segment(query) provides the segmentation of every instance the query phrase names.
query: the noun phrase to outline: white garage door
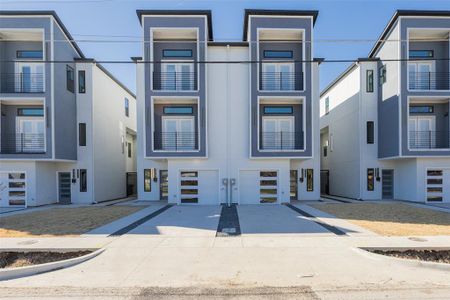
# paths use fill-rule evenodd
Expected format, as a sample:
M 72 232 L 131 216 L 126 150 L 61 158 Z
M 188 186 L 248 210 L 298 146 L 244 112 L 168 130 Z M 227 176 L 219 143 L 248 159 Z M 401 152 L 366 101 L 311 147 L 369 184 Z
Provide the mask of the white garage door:
M 26 203 L 26 184 L 25 173 L 14 173 L 0 172 L 0 207 L 13 206 L 24 206 Z
M 200 171 L 180 171 L 180 204 L 200 204 L 205 205 L 216 204 L 220 204 L 219 197 L 219 178 L 218 171 L 212 170 L 204 170 Z
M 240 204 L 249 204 L 272 203 L 278 203 L 278 175 L 277 171 L 261 170 L 256 171 L 252 170 L 247 170 L 245 171 L 240 171 L 239 184 L 239 191 L 240 199 L 239 197 Z

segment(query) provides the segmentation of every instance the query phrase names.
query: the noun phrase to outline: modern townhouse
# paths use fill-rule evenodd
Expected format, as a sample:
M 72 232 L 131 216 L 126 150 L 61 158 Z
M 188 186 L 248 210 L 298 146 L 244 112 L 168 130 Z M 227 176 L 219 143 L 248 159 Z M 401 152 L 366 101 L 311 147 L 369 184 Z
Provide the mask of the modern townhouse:
M 135 158 L 136 110 L 135 96 L 100 65 L 93 60 L 85 57 L 54 11 L 0 11 L 0 18 L 0 157 L 0 206 L 36 206 L 54 203 L 93 203 L 127 196 L 126 172 L 135 172 L 136 166 Z M 133 187 L 128 187 L 128 193 L 133 193 Z
M 360 59 L 349 68 L 321 93 L 320 121 L 321 133 L 321 158 L 322 192 L 342 196 L 360 199 L 395 199 L 420 202 L 450 202 L 450 174 L 449 115 L 450 85 L 449 75 L 450 11 L 411 11 L 399 10 L 394 15 L 371 51 L 368 57 Z
M 316 200 L 320 198 L 319 171 L 319 117 L 318 60 L 313 61 L 312 54 L 313 28 L 318 12 L 311 11 L 245 10 L 243 40 L 239 42 L 213 41 L 212 15 L 210 11 L 147 11 L 137 11 L 143 30 L 144 45 L 142 57 L 133 58 L 137 63 L 138 131 L 138 197 L 142 200 L 166 200 L 170 203 L 183 204 L 207 204 L 236 203 L 240 204 L 285 203 L 291 200 Z

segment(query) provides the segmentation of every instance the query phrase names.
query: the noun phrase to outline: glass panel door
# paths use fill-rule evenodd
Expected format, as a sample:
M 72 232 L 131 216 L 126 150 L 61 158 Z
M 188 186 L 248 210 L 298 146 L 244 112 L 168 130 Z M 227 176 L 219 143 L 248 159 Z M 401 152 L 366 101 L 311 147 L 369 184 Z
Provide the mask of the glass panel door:
M 195 134 L 194 117 L 183 117 L 171 118 L 163 117 L 163 124 L 162 145 L 164 150 L 191 150 L 195 149 Z
M 290 64 L 281 64 L 279 65 L 280 83 L 280 89 L 283 90 L 294 90 L 295 81 L 295 77 L 293 73 L 293 64 L 289 63 Z
M 30 118 L 18 117 L 17 120 L 16 150 L 19 154 L 23 152 L 32 153 L 44 152 L 45 145 L 44 144 L 44 134 L 45 126 L 43 118 Z
M 274 64 L 268 63 L 264 63 L 263 66 L 263 71 L 261 81 L 262 79 L 262 89 L 265 90 L 276 90 L 277 84 L 277 80 L 276 65 Z

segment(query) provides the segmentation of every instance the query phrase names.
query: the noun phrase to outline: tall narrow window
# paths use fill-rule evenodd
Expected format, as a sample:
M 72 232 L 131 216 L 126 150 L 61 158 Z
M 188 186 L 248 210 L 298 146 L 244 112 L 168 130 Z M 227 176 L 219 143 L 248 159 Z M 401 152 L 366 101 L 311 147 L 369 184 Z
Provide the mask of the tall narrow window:
M 387 78 L 387 76 L 386 65 L 384 65 L 380 68 L 379 73 L 380 81 L 380 85 L 384 84 L 386 82 Z
M 85 169 L 80 169 L 80 192 L 87 192 L 87 170 Z
M 144 192 L 151 192 L 151 173 L 152 175 L 151 169 L 144 169 Z
M 314 170 L 312 169 L 306 169 L 306 179 L 307 191 L 310 192 L 314 190 L 314 180 L 313 178 L 314 174 Z
M 374 178 L 375 170 L 373 168 L 369 168 L 368 170 L 367 168 L 367 190 L 370 191 L 374 191 Z
M 128 159 L 129 158 L 133 157 L 132 156 L 132 145 L 131 143 L 127 143 L 128 148 L 127 146 Z
M 86 123 L 79 123 L 79 146 L 86 146 Z
M 325 100 L 325 114 L 329 114 L 329 97 L 326 97 Z
M 129 117 L 129 99 L 127 98 L 125 98 L 125 116 L 128 117 Z
M 367 70 L 366 73 L 366 92 L 371 93 L 374 91 L 373 78 L 374 74 L 373 70 Z
M 368 121 L 367 124 L 367 144 L 374 144 L 374 122 L 372 121 Z
M 78 92 L 81 93 L 85 93 L 86 91 L 86 85 L 85 72 L 84 70 L 80 70 L 79 72 L 78 70 Z
M 74 69 L 68 65 L 66 65 L 66 86 L 67 90 L 73 93 L 74 93 L 75 84 L 74 81 Z

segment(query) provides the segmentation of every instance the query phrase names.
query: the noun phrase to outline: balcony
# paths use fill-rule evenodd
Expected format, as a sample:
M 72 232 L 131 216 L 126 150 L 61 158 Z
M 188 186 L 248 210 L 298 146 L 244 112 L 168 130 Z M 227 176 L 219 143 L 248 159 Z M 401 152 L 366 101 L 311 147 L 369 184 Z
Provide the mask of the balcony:
M 44 93 L 44 73 L 4 73 L 0 75 L 0 93 Z
M 450 84 L 450 73 L 444 72 L 409 72 L 409 90 L 449 90 Z
M 168 91 L 193 91 L 197 90 L 197 77 L 195 72 L 153 72 L 153 90 Z
M 2 134 L 1 137 L 0 154 L 40 154 L 45 153 L 45 134 L 36 134 L 19 133 L 15 134 Z
M 290 91 L 303 90 L 303 72 L 260 72 L 260 90 L 267 91 Z
M 198 150 L 198 134 L 195 132 L 154 132 L 154 144 L 155 150 L 173 152 L 194 151 Z
M 261 132 L 261 139 L 260 150 L 282 151 L 303 150 L 303 132 L 288 132 L 283 131 L 279 132 Z
M 449 141 L 449 131 L 409 131 L 409 148 L 416 150 L 422 149 L 420 150 L 427 149 L 446 149 L 450 148 Z

